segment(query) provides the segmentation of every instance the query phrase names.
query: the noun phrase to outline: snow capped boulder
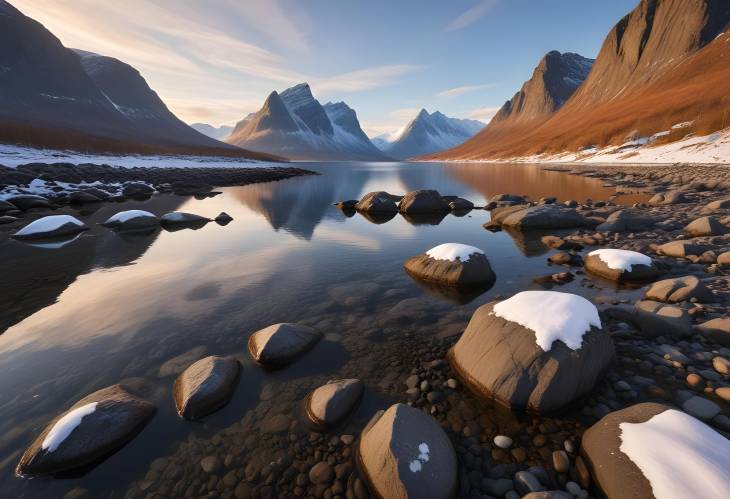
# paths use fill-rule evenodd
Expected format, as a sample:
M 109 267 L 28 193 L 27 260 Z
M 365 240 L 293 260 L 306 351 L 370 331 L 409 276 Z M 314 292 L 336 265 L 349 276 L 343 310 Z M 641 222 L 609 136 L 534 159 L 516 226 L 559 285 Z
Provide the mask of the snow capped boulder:
M 377 414 L 362 432 L 358 449 L 358 460 L 366 480 L 377 497 L 397 499 L 420 498 L 441 499 L 450 499 L 456 496 L 458 482 L 457 459 L 451 442 L 437 421 L 418 409 L 400 403 L 391 406 L 381 415 Z
M 21 195 L 17 195 L 6 198 L 6 201 L 10 203 L 20 210 L 25 211 L 32 208 L 43 208 L 48 209 L 53 207 L 47 198 L 37 195 L 23 194 Z
M 200 419 L 224 406 L 230 398 L 235 387 L 239 371 L 239 362 L 231 357 L 210 356 L 199 360 L 186 369 L 176 380 L 174 386 L 174 398 L 178 414 L 185 419 L 192 420 Z
M 54 215 L 40 218 L 30 223 L 11 236 L 16 239 L 22 240 L 41 239 L 68 236 L 77 234 L 82 231 L 88 230 L 88 228 L 84 223 L 72 216 L 68 215 Z
M 691 237 L 714 236 L 724 234 L 728 232 L 728 228 L 722 224 L 719 220 L 712 216 L 705 216 L 694 220 L 684 228 L 684 232 Z
M 160 223 L 162 226 L 189 225 L 204 225 L 211 221 L 209 218 L 190 213 L 180 212 L 172 212 L 164 214 L 160 219 Z
M 427 213 L 444 213 L 451 210 L 448 204 L 436 190 L 416 190 L 416 191 L 408 192 L 399 203 L 399 211 L 402 213 L 412 214 Z
M 355 208 L 359 211 L 369 213 L 398 213 L 398 207 L 395 203 L 399 198 L 384 191 L 375 191 L 367 194 L 356 204 Z
M 651 300 L 668 303 L 677 303 L 694 299 L 702 303 L 706 303 L 714 301 L 714 296 L 708 287 L 699 279 L 695 276 L 690 275 L 682 277 L 667 279 L 653 283 L 645 293 L 645 298 Z
M 21 458 L 16 470 L 19 475 L 29 476 L 55 473 L 77 468 L 94 462 L 119 448 L 140 431 L 152 416 L 156 409 L 152 404 L 129 393 L 121 385 L 114 385 L 93 393 L 74 404 L 70 409 L 53 420 L 27 449 Z
M 585 270 L 606 279 L 618 282 L 632 282 L 652 280 L 659 276 L 659 271 L 650 257 L 641 253 L 627 250 L 603 248 L 590 252 L 586 258 L 584 264 Z
M 597 308 L 586 299 L 577 295 L 550 291 L 524 291 L 507 300 L 486 304 L 475 311 L 463 335 L 448 354 L 451 364 L 464 381 L 485 398 L 495 399 L 508 407 L 526 409 L 542 413 L 557 410 L 591 390 L 614 357 L 614 347 L 610 336 L 603 331 Z
M 159 225 L 159 220 L 155 215 L 149 212 L 141 210 L 129 210 L 120 212 L 106 220 L 102 225 L 119 231 L 134 230 L 141 230 L 151 228 Z
M 499 223 L 504 226 L 522 229 L 554 229 L 582 227 L 595 225 L 592 221 L 579 213 L 574 209 L 554 204 L 532 206 L 520 205 L 497 210 L 492 213 L 492 221 Z
M 314 328 L 293 323 L 282 323 L 269 326 L 252 334 L 247 342 L 250 355 L 256 362 L 266 366 L 276 367 L 288 364 L 313 347 L 321 339 L 322 334 Z
M 641 403 L 606 415 L 584 433 L 582 441 L 582 454 L 594 480 L 605 496 L 625 499 L 662 498 L 714 498 L 727 497 L 730 486 L 730 440 L 692 416 L 662 404 L 652 403 Z
M 360 399 L 364 390 L 364 386 L 361 380 L 355 379 L 344 379 L 332 381 L 316 389 L 307 397 L 306 404 L 306 411 L 307 415 L 312 422 L 318 425 L 327 426 L 331 426 L 336 424 L 349 414 Z
M 420 279 L 450 286 L 462 286 L 467 287 L 484 286 L 493 283 L 496 277 L 485 254 L 481 249 L 471 246 L 455 243 L 446 243 L 431 249 L 425 253 L 409 258 L 403 265 L 410 274 Z
M 687 311 L 677 306 L 665 305 L 656 301 L 644 300 L 636 303 L 632 313 L 632 320 L 643 333 L 649 336 L 654 337 L 668 335 L 676 337 L 685 337 L 692 335 L 692 326 L 691 319 Z

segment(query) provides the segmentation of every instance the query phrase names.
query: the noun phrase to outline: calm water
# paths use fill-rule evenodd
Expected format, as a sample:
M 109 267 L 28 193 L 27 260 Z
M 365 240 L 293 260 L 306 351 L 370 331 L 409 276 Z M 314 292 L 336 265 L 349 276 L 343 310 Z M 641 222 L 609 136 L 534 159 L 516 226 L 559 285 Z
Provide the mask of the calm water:
M 193 438 L 207 439 L 236 422 L 251 410 L 270 415 L 297 412 L 296 399 L 332 377 L 359 376 L 369 385 L 365 400 L 350 423 L 354 432 L 375 409 L 388 405 L 393 398 L 386 388 L 387 367 L 378 363 L 407 336 L 446 336 L 462 330 L 475 308 L 495 297 L 532 287 L 531 278 L 563 270 L 546 265 L 547 249 L 539 245 L 539 236 L 488 232 L 481 227 L 490 215 L 479 209 L 464 217 L 447 216 L 441 221 L 409 221 L 400 216 L 378 225 L 357 214 L 349 219 L 331 204 L 377 189 L 398 193 L 421 188 L 436 188 L 444 195 L 459 195 L 481 206 L 492 194 L 508 192 L 537 198 L 555 194 L 559 199 L 604 200 L 616 192 L 599 181 L 524 166 L 470 165 L 448 167 L 432 164 L 307 164 L 322 175 L 223 190 L 220 196 L 203 200 L 161 195 L 147 202 L 103 205 L 98 211 L 78 214 L 88 224 L 99 222 L 121 209 L 142 208 L 159 214 L 176 209 L 213 217 L 224 210 L 235 218 L 226 228 L 212 223 L 202 229 L 121 236 L 99 227 L 60 249 L 37 248 L 0 238 L 0 332 L 0 457 L 0 497 L 59 497 L 77 485 L 89 489 L 95 497 L 123 496 L 131 483 L 142 478 L 155 458 L 176 453 L 180 443 Z M 51 418 L 91 391 L 122 381 L 139 387 L 159 408 L 151 423 L 123 449 L 89 470 L 63 478 L 24 480 L 12 475 L 21 453 Z M 466 303 L 425 288 L 409 278 L 401 268 L 405 259 L 444 242 L 459 242 L 484 248 L 498 277 L 494 288 Z M 170 389 L 177 373 L 197 358 L 211 354 L 237 355 L 245 367 L 232 403 L 202 423 L 184 422 L 175 415 Z M 327 338 L 301 360 L 283 371 L 267 372 L 250 363 L 245 352 L 248 334 L 271 323 L 300 320 L 322 329 Z M 580 290 L 577 282 L 562 289 Z

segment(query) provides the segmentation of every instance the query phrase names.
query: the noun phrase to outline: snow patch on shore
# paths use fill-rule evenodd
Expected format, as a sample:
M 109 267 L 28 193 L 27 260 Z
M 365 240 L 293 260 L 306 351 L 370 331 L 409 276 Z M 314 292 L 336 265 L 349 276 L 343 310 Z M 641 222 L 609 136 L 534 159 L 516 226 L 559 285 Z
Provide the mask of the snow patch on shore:
M 94 413 L 98 403 L 93 402 L 68 412 L 54 424 L 42 443 L 41 448 L 49 452 L 54 452 L 60 445 L 73 431 L 81 422 L 84 417 Z
M 550 351 L 554 342 L 560 340 L 573 351 L 581 348 L 583 335 L 593 327 L 601 328 L 602 324 L 596 307 L 586 299 L 574 294 L 551 291 L 524 291 L 496 304 L 493 308 L 493 314 L 504 319 L 521 325 L 535 332 L 536 342 L 543 351 Z
M 653 494 L 658 499 L 683 499 L 688 498 L 705 499 L 727 497 L 730 490 L 730 441 L 699 420 L 681 411 L 671 409 L 663 412 L 642 423 L 623 423 L 619 425 L 621 442 L 620 449 L 640 469 L 651 485 Z
M 458 259 L 463 263 L 468 262 L 473 254 L 485 254 L 482 250 L 476 247 L 457 243 L 446 243 L 433 248 L 427 251 L 426 254 L 432 258 L 438 260 L 456 261 Z
M 589 253 L 589 256 L 598 256 L 601 261 L 605 263 L 611 269 L 631 272 L 633 265 L 639 265 L 652 266 L 652 259 L 648 256 L 641 253 L 627 250 L 615 249 L 599 249 Z

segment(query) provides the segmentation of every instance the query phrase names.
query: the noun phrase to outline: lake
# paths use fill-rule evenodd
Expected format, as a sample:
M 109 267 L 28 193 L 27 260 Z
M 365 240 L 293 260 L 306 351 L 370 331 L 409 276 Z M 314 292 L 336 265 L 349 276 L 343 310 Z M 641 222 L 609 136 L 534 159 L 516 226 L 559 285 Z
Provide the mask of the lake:
M 154 460 L 174 456 L 175 462 L 197 464 L 201 454 L 225 447 L 229 438 L 242 440 L 236 459 L 277 459 L 283 444 L 269 426 L 279 420 L 293 427 L 300 424 L 301 401 L 309 391 L 332 378 L 359 377 L 367 386 L 363 403 L 338 432 L 356 434 L 375 411 L 399 399 L 396 387 L 407 364 L 409 345 L 460 333 L 477 307 L 499 296 L 535 287 L 532 278 L 566 270 L 549 266 L 539 235 L 491 233 L 481 226 L 490 219 L 487 211 L 475 210 L 463 217 L 448 215 L 441 220 L 408 220 L 400 216 L 377 224 L 358 214 L 348 217 L 332 205 L 337 201 L 360 198 L 366 191 L 383 190 L 397 194 L 424 188 L 438 189 L 442 195 L 458 195 L 482 207 L 490 196 L 500 193 L 523 194 L 534 200 L 552 195 L 561 200 L 606 200 L 617 192 L 599 180 L 547 171 L 528 165 L 457 165 L 390 163 L 303 163 L 302 167 L 317 171 L 320 175 L 241 187 L 222 188 L 219 196 L 200 200 L 161 194 L 145 202 L 108 203 L 74 214 L 91 226 L 124 209 L 141 208 L 159 215 L 175 209 L 212 217 L 225 210 L 235 221 L 224 227 L 211 223 L 201 229 L 121 235 L 95 225 L 76 240 L 62 247 L 42 248 L 0 237 L 1 295 L 0 348 L 0 497 L 59 497 L 79 486 L 95 497 L 123 497 L 134 482 L 138 492 L 156 480 Z M 22 452 L 51 419 L 90 392 L 121 381 L 137 388 L 159 408 L 149 425 L 126 446 L 94 467 L 61 477 L 28 480 L 14 477 L 14 468 Z M 404 260 L 447 241 L 482 247 L 498 278 L 493 288 L 476 297 L 448 296 L 415 282 L 403 270 Z M 235 355 L 244 365 L 234 399 L 222 410 L 195 424 L 176 416 L 171 390 L 175 377 L 194 360 L 210 354 Z M 250 333 L 277 322 L 302 322 L 319 328 L 326 336 L 312 351 L 286 369 L 269 372 L 251 363 L 245 346 Z M 612 296 L 629 292 L 608 287 L 582 288 L 580 278 L 560 290 Z M 623 203 L 645 200 L 646 196 L 618 198 Z M 182 465 L 171 486 L 191 468 Z

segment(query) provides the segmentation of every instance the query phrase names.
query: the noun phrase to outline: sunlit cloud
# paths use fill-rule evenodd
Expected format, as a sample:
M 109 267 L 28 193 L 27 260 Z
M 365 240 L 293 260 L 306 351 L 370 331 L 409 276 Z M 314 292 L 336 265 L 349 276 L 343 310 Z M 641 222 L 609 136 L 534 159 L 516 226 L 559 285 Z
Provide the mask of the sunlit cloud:
M 311 78 L 308 80 L 316 89 L 319 93 L 340 92 L 352 92 L 373 89 L 395 82 L 400 76 L 417 70 L 422 68 L 422 66 L 414 65 L 387 65 L 377 67 L 362 69 L 339 75 L 329 77 Z
M 459 30 L 464 28 L 472 24 L 480 19 L 492 9 L 498 2 L 498 0 L 479 0 L 477 4 L 460 15 L 450 22 L 445 28 L 447 32 Z
M 472 110 L 466 113 L 465 117 L 482 121 L 486 123 L 490 121 L 497 113 L 500 109 L 500 107 L 481 107 Z
M 442 91 L 436 94 L 436 97 L 449 99 L 458 97 L 466 94 L 485 89 L 490 88 L 494 86 L 493 84 L 485 84 L 481 85 L 475 85 L 463 86 L 457 87 Z

